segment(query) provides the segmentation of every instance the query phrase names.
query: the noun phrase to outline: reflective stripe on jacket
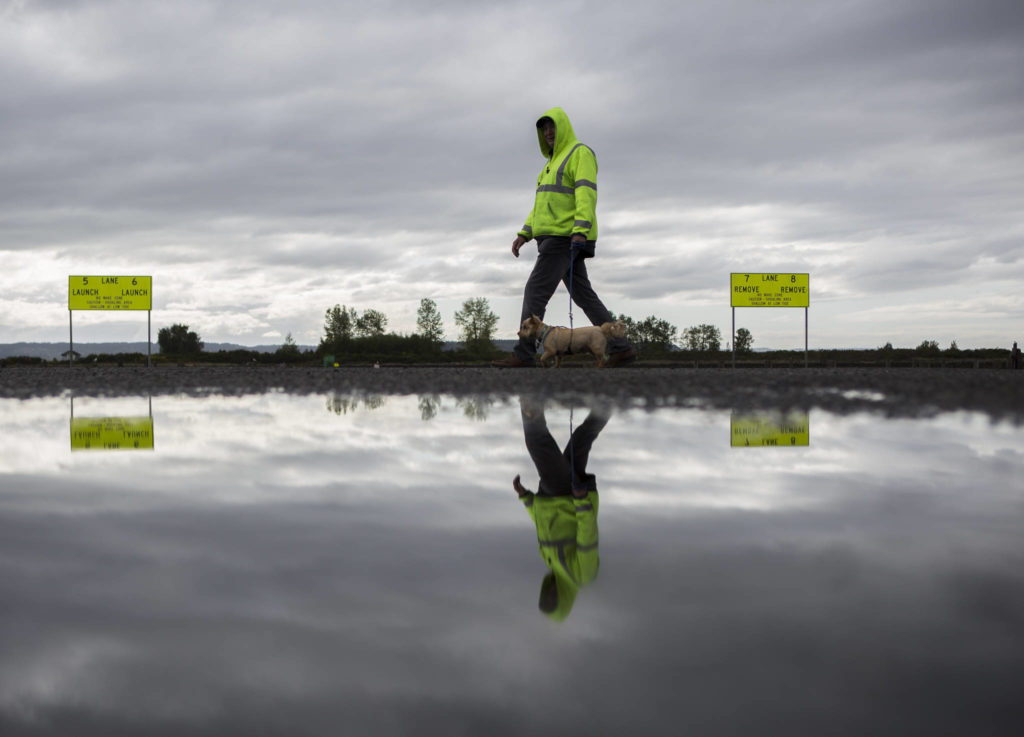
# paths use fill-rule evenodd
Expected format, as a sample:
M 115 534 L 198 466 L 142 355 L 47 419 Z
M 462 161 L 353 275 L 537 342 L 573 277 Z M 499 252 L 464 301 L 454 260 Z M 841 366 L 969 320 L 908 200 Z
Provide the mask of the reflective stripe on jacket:
M 568 237 L 578 233 L 583 234 L 591 245 L 597 240 L 598 230 L 596 216 L 597 186 L 597 163 L 594 151 L 577 140 L 568 116 L 561 108 L 556 107 L 547 111 L 538 121 L 546 117 L 554 121 L 556 129 L 554 148 L 549 147 L 539 127 L 537 131 L 541 154 L 549 160 L 538 176 L 534 206 L 519 234 L 530 239 L 545 236 L 559 236 Z

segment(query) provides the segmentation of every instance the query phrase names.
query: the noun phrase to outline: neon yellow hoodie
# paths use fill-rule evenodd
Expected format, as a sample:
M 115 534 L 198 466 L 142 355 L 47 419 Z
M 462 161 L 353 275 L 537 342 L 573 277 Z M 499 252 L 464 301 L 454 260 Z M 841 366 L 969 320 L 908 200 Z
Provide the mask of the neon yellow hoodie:
M 555 576 L 558 594 L 558 606 L 548 617 L 561 622 L 569 615 L 580 588 L 596 578 L 599 567 L 597 518 L 599 499 L 596 491 L 590 491 L 582 500 L 571 496 L 546 497 L 529 492 L 520 497 L 536 527 L 540 554 L 545 563 Z
M 596 215 L 597 187 L 597 163 L 594 151 L 577 140 L 567 114 L 558 106 L 547 111 L 538 121 L 546 117 L 554 121 L 556 127 L 554 147 L 549 147 L 539 127 L 537 133 L 541 153 L 548 160 L 538 177 L 534 207 L 519 234 L 529 239 L 551 236 L 569 237 L 577 233 L 583 234 L 588 242 L 587 255 L 593 255 L 593 246 L 598 234 Z

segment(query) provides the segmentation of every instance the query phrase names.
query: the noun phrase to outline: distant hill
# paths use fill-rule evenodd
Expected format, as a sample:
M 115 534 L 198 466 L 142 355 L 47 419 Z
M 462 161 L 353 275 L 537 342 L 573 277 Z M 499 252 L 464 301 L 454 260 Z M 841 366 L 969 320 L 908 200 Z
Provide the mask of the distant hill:
M 518 340 L 514 339 L 496 339 L 492 341 L 499 350 L 505 352 L 511 352 Z M 459 349 L 462 347 L 462 343 L 457 341 L 445 341 L 442 347 L 442 351 L 451 351 Z
M 19 356 L 37 357 L 47 360 L 58 358 L 68 350 L 68 343 L 19 342 L 15 343 L 0 344 L 0 358 Z M 83 356 L 92 354 L 147 353 L 147 343 L 141 342 L 76 343 L 74 345 L 74 350 Z M 204 352 L 211 352 L 239 350 L 249 350 L 264 353 L 274 352 L 280 348 L 281 344 L 250 346 L 228 343 L 204 343 Z M 155 355 L 160 352 L 158 344 L 153 343 L 150 352 Z M 298 345 L 299 350 L 312 350 L 316 346 Z

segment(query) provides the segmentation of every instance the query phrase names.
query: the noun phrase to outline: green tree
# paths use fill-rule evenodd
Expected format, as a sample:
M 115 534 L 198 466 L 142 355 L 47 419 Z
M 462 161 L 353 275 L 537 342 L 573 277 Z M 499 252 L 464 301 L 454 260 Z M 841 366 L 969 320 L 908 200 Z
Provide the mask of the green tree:
M 676 336 L 677 328 L 665 320 L 652 315 L 635 324 L 635 330 L 637 341 L 645 351 L 668 351 L 672 349 Z
M 371 337 L 384 335 L 388 319 L 383 313 L 373 309 L 368 309 L 355 319 L 354 332 L 357 337 Z
M 334 345 L 348 340 L 352 337 L 353 325 L 356 319 L 356 311 L 337 304 L 332 308 L 327 309 L 325 313 L 324 336 L 320 345 Z
M 287 361 L 292 361 L 297 360 L 301 357 L 301 353 L 293 338 L 289 331 L 283 344 L 276 352 L 276 356 L 280 359 Z
M 667 352 L 673 348 L 677 334 L 677 327 L 664 320 L 652 315 L 638 322 L 625 314 L 615 316 L 613 312 L 613 320 L 621 321 L 626 327 L 626 337 L 634 346 L 644 351 L 662 351 Z
M 443 342 L 444 334 L 442 318 L 434 301 L 428 298 L 422 298 L 420 304 L 417 315 L 417 327 L 420 335 L 432 343 L 439 344 Z
M 462 329 L 461 339 L 468 351 L 475 353 L 484 353 L 494 351 L 495 347 L 492 341 L 495 327 L 498 321 L 497 315 L 491 311 L 487 298 L 470 298 L 464 302 L 461 309 L 454 314 L 455 324 Z
M 739 328 L 736 333 L 735 340 L 735 351 L 739 354 L 746 354 L 752 352 L 753 337 L 749 330 L 745 328 Z
M 938 355 L 942 352 L 937 342 L 932 340 L 925 340 L 916 348 L 916 352 L 921 355 L 930 356 Z
M 175 324 L 158 330 L 158 343 L 162 354 L 191 354 L 201 352 L 204 344 L 197 333 L 189 330 L 189 326 L 182 324 Z
M 637 325 L 634 319 L 624 314 L 617 316 L 612 312 L 612 321 L 621 321 L 626 327 L 626 336 L 630 343 L 636 345 L 640 345 L 640 337 L 637 331 Z
M 685 329 L 683 336 L 687 349 L 691 351 L 706 352 L 712 352 L 720 350 L 721 335 L 719 329 L 709 324 L 702 324 Z

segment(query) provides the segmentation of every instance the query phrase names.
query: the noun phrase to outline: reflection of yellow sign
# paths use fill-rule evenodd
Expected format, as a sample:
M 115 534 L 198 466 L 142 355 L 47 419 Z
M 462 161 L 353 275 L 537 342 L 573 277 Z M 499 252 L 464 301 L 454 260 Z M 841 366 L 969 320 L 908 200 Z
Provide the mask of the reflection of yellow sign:
M 809 273 L 731 273 L 730 291 L 732 307 L 809 307 Z
M 792 412 L 785 414 L 781 412 L 765 412 L 761 413 L 741 414 L 734 413 L 731 418 L 731 447 L 778 447 L 809 446 L 809 416 L 807 412 Z
M 71 450 L 113 450 L 154 449 L 153 417 L 73 418 L 71 420 Z
M 69 310 L 152 310 L 152 276 L 69 276 Z

